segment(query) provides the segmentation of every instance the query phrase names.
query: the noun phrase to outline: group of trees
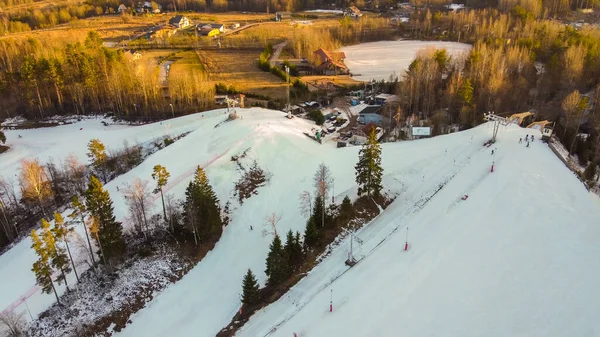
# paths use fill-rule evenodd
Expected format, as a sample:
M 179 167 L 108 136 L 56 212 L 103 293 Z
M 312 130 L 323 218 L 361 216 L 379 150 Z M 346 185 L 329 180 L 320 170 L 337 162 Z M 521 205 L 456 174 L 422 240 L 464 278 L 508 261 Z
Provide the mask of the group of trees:
M 88 186 L 91 175 L 97 176 L 104 184 L 142 162 L 141 147 L 137 146 L 131 147 L 126 144 L 122 149 L 107 152 L 105 146 L 98 139 L 92 139 L 88 145 L 89 167 L 80 162 L 73 154 L 69 155 L 63 160 L 57 162 L 51 159 L 42 165 L 38 159 L 27 159 L 22 161 L 20 173 L 16 182 L 10 177 L 0 178 L 0 248 L 13 241 L 24 231 L 29 231 L 32 225 L 38 223 L 41 217 L 49 218 L 52 211 L 70 203 L 73 195 L 83 196 Z
M 489 9 L 450 13 L 423 11 L 415 13 L 416 36 L 432 38 L 445 38 L 473 43 L 472 49 L 463 57 L 450 58 L 445 51 L 433 50 L 422 51 L 412 63 L 396 91 L 401 98 L 400 110 L 407 119 L 415 116 L 432 121 L 434 133 L 442 132 L 441 126 L 458 123 L 466 129 L 482 122 L 483 112 L 492 111 L 501 114 L 537 109 L 537 120 L 547 119 L 557 123 L 555 132 L 568 150 L 577 153 L 581 163 L 598 162 L 596 139 L 600 139 L 594 118 L 580 118 L 584 112 L 595 113 L 589 109 L 599 104 L 600 68 L 600 29 L 591 26 L 576 29 L 556 21 L 546 20 L 533 20 L 542 13 L 522 0 L 518 5 L 505 3 L 507 12 Z M 589 133 L 592 139 L 584 141 L 576 136 L 579 131 Z M 521 10 L 529 11 L 527 15 L 522 15 Z
M 19 114 L 29 118 L 60 114 L 112 113 L 123 118 L 132 118 L 155 119 L 171 113 L 170 103 L 179 111 L 186 112 L 205 108 L 213 104 L 214 87 L 203 82 L 205 76 L 194 71 L 177 74 L 168 84 L 169 96 L 160 87 L 158 65 L 133 60 L 127 52 L 104 47 L 103 42 L 97 33 L 92 31 L 87 36 L 84 41 L 69 41 L 52 39 L 38 40 L 34 38 L 4 39 L 0 42 L 0 116 L 11 117 Z M 49 56 L 47 50 L 54 50 Z
M 339 206 L 331 205 L 328 209 L 327 202 L 329 192 L 333 185 L 333 179 L 329 167 L 324 164 L 320 164 L 313 178 L 314 188 L 314 204 L 310 192 L 304 191 L 300 197 L 302 211 L 309 216 L 303 238 L 299 232 L 294 233 L 290 230 L 286 235 L 286 240 L 284 245 L 275 229 L 273 232 L 274 236 L 266 261 L 267 287 L 274 288 L 282 284 L 301 268 L 313 250 L 321 245 L 326 244 L 324 234 L 325 230 L 335 227 L 346 226 L 354 214 L 354 210 L 350 200 L 347 195 Z M 382 188 L 381 182 L 383 170 L 381 166 L 381 149 L 374 132 L 369 135 L 368 143 L 361 149 L 356 167 L 356 181 L 359 186 L 358 196 L 365 196 L 369 199 L 380 197 Z M 242 286 L 242 302 L 244 306 L 251 307 L 259 303 L 261 298 L 258 282 L 253 272 L 249 268 L 243 279 Z
M 78 281 L 77 267 L 73 259 L 69 245 L 70 235 L 72 233 L 74 224 L 80 221 L 84 227 L 89 248 L 89 252 L 94 268 L 95 264 L 94 253 L 98 255 L 108 270 L 113 270 L 116 264 L 123 256 L 125 249 L 125 243 L 122 231 L 122 224 L 115 219 L 111 198 L 98 179 L 92 176 L 85 192 L 85 203 L 80 203 L 78 197 L 74 195 L 71 206 L 73 211 L 69 216 L 71 220 L 66 223 L 60 213 L 54 213 L 54 227 L 50 229 L 50 223 L 45 219 L 41 219 L 41 236 L 35 228 L 31 233 L 32 246 L 38 258 L 33 264 L 32 269 L 36 276 L 37 282 L 45 293 L 54 293 L 59 304 L 60 300 L 55 286 L 64 283 L 68 291 L 67 275 L 73 270 Z M 88 230 L 99 249 L 98 253 L 93 251 Z

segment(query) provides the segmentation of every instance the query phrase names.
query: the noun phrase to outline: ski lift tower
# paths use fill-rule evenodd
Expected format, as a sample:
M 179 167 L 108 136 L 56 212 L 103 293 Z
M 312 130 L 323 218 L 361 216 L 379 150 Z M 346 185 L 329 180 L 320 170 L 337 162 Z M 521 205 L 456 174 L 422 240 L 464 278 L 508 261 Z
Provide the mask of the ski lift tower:
M 497 115 L 493 112 L 489 112 L 485 114 L 484 115 L 484 120 L 486 121 L 490 121 L 494 122 L 493 129 L 493 133 L 491 141 L 491 143 L 495 143 L 497 135 L 499 128 L 500 125 L 506 126 L 511 123 L 508 119 Z
M 226 95 L 225 99 L 227 106 L 227 113 L 228 117 L 230 120 L 237 119 L 237 112 L 235 108 L 239 103 L 239 101 L 235 99 L 231 99 L 227 96 Z
M 355 265 L 355 264 L 359 262 L 356 259 L 353 255 L 353 243 L 355 239 L 360 245 L 361 243 L 362 245 L 363 241 L 357 237 L 352 233 L 351 236 L 351 240 L 350 238 L 351 243 L 350 250 L 348 254 L 348 258 L 345 262 L 346 265 L 351 267 Z
M 286 87 L 287 101 L 286 108 L 287 118 L 290 119 L 292 118 L 291 112 L 290 99 L 290 81 L 289 68 L 286 64 L 285 68 L 286 76 Z

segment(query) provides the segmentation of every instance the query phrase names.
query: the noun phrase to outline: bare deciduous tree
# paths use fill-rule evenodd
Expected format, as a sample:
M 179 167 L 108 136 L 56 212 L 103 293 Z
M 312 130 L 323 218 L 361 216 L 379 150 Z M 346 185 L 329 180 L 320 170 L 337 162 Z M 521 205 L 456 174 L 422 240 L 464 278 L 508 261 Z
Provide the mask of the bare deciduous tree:
M 44 205 L 47 201 L 47 200 L 53 196 L 53 192 L 51 186 L 44 168 L 37 159 L 32 160 L 23 160 L 20 175 L 20 182 L 23 192 L 24 197 L 33 199 L 38 201 L 38 202 L 43 214 L 47 217 L 46 211 Z
M 566 131 L 570 126 L 570 124 L 576 113 L 578 109 L 579 104 L 581 100 L 581 96 L 578 90 L 575 90 L 565 97 L 561 103 L 561 106 L 565 113 L 565 131 L 563 132 L 562 139 L 564 143 L 566 135 Z
M 147 239 L 148 226 L 147 213 L 151 205 L 150 192 L 148 188 L 148 181 L 144 181 L 136 177 L 131 184 L 126 185 L 122 192 L 124 196 L 129 209 L 130 214 L 136 228 L 143 233 Z
M 316 191 L 317 195 L 321 197 L 322 207 L 322 217 L 321 221 L 322 228 L 324 227 L 325 217 L 325 206 L 327 202 L 327 195 L 330 188 L 332 187 L 333 181 L 330 170 L 324 163 L 321 163 L 318 168 L 314 176 L 314 184 Z
M 25 336 L 25 325 L 24 312 L 18 313 L 13 312 L 15 311 L 6 311 L 4 312 L 0 312 L 0 326 L 4 326 L 5 336 L 10 337 L 18 337 Z
M 300 208 L 302 215 L 309 217 L 312 215 L 312 198 L 310 192 L 305 190 L 301 193 L 299 197 L 300 201 Z
M 265 219 L 267 223 L 271 228 L 273 232 L 273 234 L 277 236 L 278 235 L 276 226 L 281 219 L 282 217 L 277 215 L 276 213 L 272 213 L 272 214 L 266 217 Z

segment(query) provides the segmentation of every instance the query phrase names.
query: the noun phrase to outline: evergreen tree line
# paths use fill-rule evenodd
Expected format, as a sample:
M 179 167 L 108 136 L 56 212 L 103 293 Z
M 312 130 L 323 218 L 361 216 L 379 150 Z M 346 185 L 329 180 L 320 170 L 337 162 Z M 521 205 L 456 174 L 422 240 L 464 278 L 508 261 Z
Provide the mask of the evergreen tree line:
M 125 119 L 141 119 L 152 120 L 171 115 L 171 104 L 178 113 L 194 112 L 214 105 L 214 87 L 203 82 L 207 75 L 195 71 L 182 73 L 168 83 L 169 97 L 165 97 L 159 82 L 158 65 L 134 60 L 128 52 L 104 47 L 102 40 L 96 32 L 90 32 L 84 41 L 67 43 L 50 39 L 41 41 L 34 38 L 24 39 L 3 39 L 0 44 L 0 116 L 8 117 L 22 115 L 28 118 L 40 118 L 56 114 L 87 114 L 110 113 Z
M 313 195 L 306 191 L 301 194 L 301 207 L 304 213 L 309 215 L 303 237 L 299 232 L 295 233 L 289 230 L 284 244 L 274 228 L 274 236 L 267 256 L 265 273 L 267 277 L 266 287 L 272 291 L 283 284 L 302 269 L 304 265 L 317 248 L 323 248 L 333 240 L 341 228 L 347 227 L 356 213 L 349 197 L 345 196 L 340 205 L 332 204 L 327 208 L 327 200 L 329 192 L 333 185 L 333 179 L 329 168 L 324 164 L 320 164 L 314 176 L 314 203 L 312 199 Z M 381 164 L 381 149 L 374 132 L 369 135 L 368 141 L 359 152 L 359 159 L 356 165 L 356 181 L 359 187 L 358 192 L 359 197 L 370 199 L 380 197 L 382 188 L 381 184 L 383 171 Z M 253 309 L 260 303 L 262 296 L 258 282 L 253 272 L 249 268 L 242 281 L 242 303 L 244 307 Z
M 64 161 L 57 162 L 51 159 L 43 165 L 37 159 L 31 160 L 23 160 L 20 173 L 16 182 L 8 177 L 0 177 L 0 249 L 18 238 L 22 231 L 27 231 L 43 217 L 49 218 L 51 214 L 50 210 L 55 210 L 70 203 L 72 196 L 82 196 L 85 192 L 90 178 L 94 175 L 106 183 L 141 163 L 142 159 L 141 147 L 136 145 L 132 147 L 125 144 L 123 149 L 108 151 L 99 140 L 93 138 L 88 145 L 89 166 L 82 163 L 73 155 L 67 156 Z M 18 196 L 17 187 L 20 191 L 20 199 Z

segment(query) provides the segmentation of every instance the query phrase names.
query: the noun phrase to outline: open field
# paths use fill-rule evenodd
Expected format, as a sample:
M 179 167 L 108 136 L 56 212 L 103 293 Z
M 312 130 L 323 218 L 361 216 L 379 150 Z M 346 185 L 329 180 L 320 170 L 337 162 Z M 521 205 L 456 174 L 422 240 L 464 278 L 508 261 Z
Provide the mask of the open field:
M 215 83 L 224 83 L 228 86 L 233 86 L 239 91 L 257 94 L 277 99 L 285 97 L 285 84 L 281 79 L 270 73 L 262 71 L 257 67 L 256 63 L 261 50 L 259 49 L 253 50 L 204 50 L 199 52 L 206 71 L 210 74 L 210 80 Z

